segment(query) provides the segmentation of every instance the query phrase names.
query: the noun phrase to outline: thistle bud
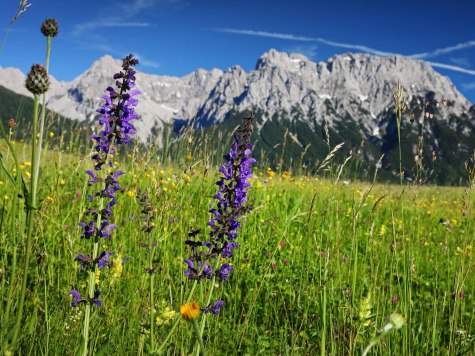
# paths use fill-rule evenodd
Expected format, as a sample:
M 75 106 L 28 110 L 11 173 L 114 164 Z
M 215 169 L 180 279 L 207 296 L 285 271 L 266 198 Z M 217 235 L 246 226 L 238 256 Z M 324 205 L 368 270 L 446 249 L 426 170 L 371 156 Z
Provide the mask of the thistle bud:
M 54 37 L 58 34 L 59 30 L 58 24 L 56 20 L 52 18 L 47 18 L 41 25 L 41 32 L 47 37 Z
M 26 83 L 26 88 L 32 93 L 36 95 L 43 94 L 48 90 L 49 84 L 49 79 L 48 74 L 45 68 L 40 64 L 33 64 L 31 69 L 27 76 Z

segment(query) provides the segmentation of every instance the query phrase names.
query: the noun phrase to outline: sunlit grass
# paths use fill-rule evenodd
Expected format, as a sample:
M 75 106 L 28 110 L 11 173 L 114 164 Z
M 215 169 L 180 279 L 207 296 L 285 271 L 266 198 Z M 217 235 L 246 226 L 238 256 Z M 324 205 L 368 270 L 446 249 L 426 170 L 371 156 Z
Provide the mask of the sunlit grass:
M 462 352 L 473 347 L 474 319 L 472 307 L 475 284 L 473 265 L 474 217 L 462 215 L 463 188 L 431 187 L 405 187 L 404 191 L 397 185 L 375 185 L 369 193 L 371 183 L 338 181 L 283 173 L 279 175 L 271 167 L 258 167 L 254 174 L 250 196 L 255 208 L 244 220 L 238 252 L 232 262 L 236 269 L 228 282 L 219 285 L 214 294 L 227 302 L 223 313 L 217 318 L 210 317 L 203 337 L 209 354 L 246 353 L 316 353 L 322 345 L 322 329 L 325 334 L 325 351 L 336 355 L 361 353 L 392 312 L 398 312 L 407 319 L 406 332 L 396 332 L 384 338 L 373 348 L 378 352 L 437 354 Z M 148 274 L 143 271 L 149 266 L 147 249 L 140 247 L 140 242 L 148 243 L 148 238 L 139 228 L 140 207 L 137 202 L 137 189 L 147 190 L 157 209 L 156 227 L 151 236 L 158 245 L 154 253 L 155 263 L 159 268 L 155 276 L 155 305 L 157 317 L 167 311 L 178 312 L 186 297 L 190 282 L 183 275 L 189 253 L 184 243 L 190 229 L 200 228 L 202 234 L 207 234 L 208 209 L 216 189 L 214 184 L 218 179 L 217 167 L 208 167 L 202 162 L 187 159 L 177 160 L 181 165 L 162 164 L 152 153 L 142 154 L 135 150 L 117 160 L 118 167 L 126 172 L 122 181 L 123 191 L 116 207 L 116 220 L 121 224 L 116 236 L 106 247 L 130 258 L 120 273 L 110 270 L 104 271 L 103 307 L 91 322 L 93 349 L 128 354 L 146 350 L 149 327 Z M 30 263 L 26 309 L 26 329 L 21 339 L 20 349 L 26 352 L 46 351 L 44 341 L 48 337 L 49 353 L 68 354 L 79 348 L 81 331 L 81 308 L 71 308 L 68 291 L 84 282 L 74 258 L 83 245 L 78 226 L 85 203 L 85 178 L 80 155 L 61 151 L 55 146 L 45 152 L 41 171 L 39 195 L 40 207 L 37 213 L 32 255 L 38 257 Z M 8 180 L 0 177 L 0 194 L 3 198 L 1 244 L 2 294 L 6 289 L 12 243 L 7 226 L 12 195 Z M 180 322 L 168 345 L 169 352 L 187 352 L 193 331 Z M 16 143 L 24 179 L 29 180 L 28 148 Z M 158 322 L 153 328 L 157 344 L 168 334 L 172 323 Z M 355 288 L 352 284 L 355 251 L 358 255 Z

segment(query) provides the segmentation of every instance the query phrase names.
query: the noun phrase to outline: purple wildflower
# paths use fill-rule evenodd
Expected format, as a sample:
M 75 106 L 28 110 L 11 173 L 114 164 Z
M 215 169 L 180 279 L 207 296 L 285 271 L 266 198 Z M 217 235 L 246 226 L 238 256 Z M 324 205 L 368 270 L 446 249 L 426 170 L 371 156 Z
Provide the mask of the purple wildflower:
M 139 62 L 130 55 L 123 58 L 122 71 L 113 75 L 116 88 L 106 87 L 107 94 L 102 96 L 105 102 L 97 111 L 101 116 L 98 122 L 101 127 L 98 133 L 91 135 L 90 139 L 95 142 L 95 152 L 91 157 L 94 163 L 94 170 L 89 170 L 85 172 L 89 177 L 88 184 L 94 191 L 87 195 L 87 201 L 91 204 L 86 208 L 85 216 L 89 216 L 85 222 L 80 222 L 78 226 L 82 227 L 81 237 L 87 239 L 93 238 L 95 243 L 99 243 L 100 238 L 111 239 L 113 230 L 119 227 L 114 223 L 113 208 L 117 203 L 116 193 L 123 190 L 120 185 L 118 179 L 124 172 L 119 170 L 107 174 L 103 173 L 99 179 L 97 171 L 101 171 L 104 164 L 114 167 L 111 157 L 117 150 L 111 146 L 130 143 L 130 135 L 136 133 L 132 121 L 139 118 L 134 108 L 139 103 L 135 96 L 141 93 L 137 89 L 130 90 L 135 87 L 135 72 L 133 68 Z M 97 251 L 92 257 L 81 253 L 74 259 L 80 263 L 83 271 L 89 268 L 95 262 L 99 269 L 111 267 L 110 257 L 115 252 L 103 251 L 97 258 Z M 100 291 L 95 291 L 94 296 L 89 296 L 88 302 L 101 306 L 103 302 L 99 301 Z M 71 305 L 75 306 L 81 302 L 85 301 L 76 290 L 69 292 L 76 298 Z M 96 202 L 97 198 L 101 200 L 101 203 Z
M 217 300 L 213 306 L 209 305 L 205 308 L 203 309 L 203 313 L 208 313 L 210 312 L 216 316 L 220 315 L 221 309 L 224 305 L 224 301 L 220 300 Z
M 94 294 L 94 297 L 89 299 L 90 300 L 82 299 L 82 298 L 80 294 L 77 290 L 71 290 L 68 294 L 72 295 L 74 299 L 71 303 L 71 307 L 76 307 L 78 304 L 83 303 L 88 301 L 91 303 L 95 304 L 99 307 L 101 307 L 102 303 L 98 298 L 101 293 L 102 292 L 100 292 L 96 290 Z
M 83 253 L 79 253 L 75 260 L 76 261 L 81 263 L 81 267 L 82 271 L 85 271 L 87 267 L 88 267 L 92 260 L 92 257 L 89 255 L 84 255 Z
M 221 280 L 227 280 L 231 271 L 235 268 L 227 263 L 226 263 L 221 266 L 221 267 L 216 273 Z
M 210 228 L 209 240 L 203 242 L 190 240 L 186 240 L 186 244 L 191 246 L 192 256 L 186 262 L 189 268 L 184 272 L 187 277 L 194 280 L 199 280 L 210 278 L 210 270 L 204 261 L 208 259 L 215 259 L 219 254 L 224 258 L 232 258 L 233 250 L 240 245 L 235 241 L 238 237 L 238 230 L 242 227 L 239 219 L 253 208 L 246 205 L 247 199 L 247 189 L 250 185 L 249 180 L 252 176 L 252 164 L 256 162 L 254 158 L 250 157 L 252 149 L 250 138 L 254 116 L 243 119 L 240 127 L 234 137 L 230 152 L 224 156 L 226 162 L 219 170 L 221 177 L 216 184 L 219 188 L 214 198 L 218 201 L 216 207 L 209 210 L 211 217 L 207 224 Z M 227 280 L 229 273 L 235 268 L 226 263 L 212 273 L 222 280 Z M 193 261 L 197 261 L 199 266 L 206 267 L 199 269 L 195 268 Z M 200 252 L 199 247 L 207 247 L 208 252 Z
M 68 294 L 72 295 L 74 299 L 71 303 L 72 308 L 73 307 L 75 307 L 80 303 L 84 302 L 86 301 L 82 299 L 80 293 L 76 290 L 71 290 Z
M 87 170 L 86 173 L 87 174 L 92 178 L 88 181 L 88 185 L 91 186 L 95 183 L 96 183 L 98 179 L 97 180 L 97 176 L 95 172 L 91 170 Z
M 188 269 L 186 270 L 185 271 L 185 276 L 192 280 L 197 279 L 198 273 L 198 271 L 194 268 L 194 264 L 192 260 L 187 259 L 187 260 L 183 261 L 188 265 Z
M 94 297 L 89 300 L 90 302 L 95 304 L 99 307 L 103 306 L 102 305 L 102 302 L 98 299 L 100 294 L 101 294 L 101 292 L 97 290 L 94 293 Z
M 110 265 L 109 257 L 114 254 L 114 252 L 106 251 L 105 251 L 101 253 L 101 254 L 97 259 L 97 263 L 99 268 L 103 268 L 111 266 Z
M 81 234 L 81 237 L 84 238 L 88 239 L 95 235 L 96 231 L 94 225 L 95 224 L 94 220 L 92 220 L 88 223 L 80 222 L 79 225 L 80 226 L 84 228 L 84 230 Z
M 198 264 L 202 269 L 202 273 L 207 279 L 211 279 L 213 275 L 213 269 L 210 264 L 201 262 L 198 262 Z

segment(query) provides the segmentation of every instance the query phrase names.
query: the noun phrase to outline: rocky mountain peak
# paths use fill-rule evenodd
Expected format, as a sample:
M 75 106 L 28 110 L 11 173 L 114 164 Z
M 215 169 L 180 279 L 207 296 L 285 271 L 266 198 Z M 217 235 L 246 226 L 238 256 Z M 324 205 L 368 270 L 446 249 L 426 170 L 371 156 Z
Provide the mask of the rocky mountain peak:
M 413 97 L 424 97 L 430 92 L 438 101 L 444 97 L 451 105 L 452 114 L 459 115 L 469 110 L 470 104 L 457 90 L 449 79 L 436 72 L 426 63 L 398 56 L 382 57 L 359 53 L 349 53 L 334 56 L 326 62 L 316 63 L 299 54 L 290 54 L 272 49 L 261 55 L 254 70 L 246 73 L 238 64 L 224 71 L 217 69 L 208 70 L 200 69 L 182 77 L 153 75 L 137 72 L 137 86 L 142 91 L 141 104 L 136 110 L 142 115 L 142 121 L 138 124 L 140 133 L 144 139 L 151 127 L 170 124 L 175 120 L 192 120 L 205 126 L 225 120 L 229 112 L 259 110 L 266 113 L 266 117 L 282 116 L 292 112 L 300 112 L 298 120 L 314 120 L 321 123 L 326 112 L 333 110 L 337 113 L 360 117 L 363 126 L 370 130 L 378 126 L 378 117 L 392 105 L 392 94 L 398 80 L 402 83 L 409 100 Z M 92 119 L 101 103 L 100 97 L 111 83 L 112 75 L 120 69 L 121 61 L 106 55 L 94 62 L 89 69 L 69 83 L 55 82 L 48 96 L 48 104 L 52 110 L 78 120 Z M 0 69 L 0 79 L 8 88 L 25 95 L 22 77 L 17 69 Z M 335 123 L 327 116 L 330 126 Z
M 263 70 L 266 68 L 272 68 L 277 67 L 286 70 L 294 71 L 311 61 L 303 55 L 299 54 L 290 54 L 286 52 L 281 52 L 274 49 L 270 49 L 270 50 L 261 55 L 256 64 L 255 69 L 256 71 Z

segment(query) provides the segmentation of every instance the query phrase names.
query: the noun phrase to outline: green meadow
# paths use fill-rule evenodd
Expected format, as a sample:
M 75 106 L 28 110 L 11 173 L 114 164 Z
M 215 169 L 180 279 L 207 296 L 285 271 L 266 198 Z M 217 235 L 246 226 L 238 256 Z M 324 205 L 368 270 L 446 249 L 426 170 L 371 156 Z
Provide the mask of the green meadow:
M 471 354 L 475 340 L 474 299 L 475 287 L 473 250 L 474 236 L 473 194 L 469 186 L 460 188 L 373 184 L 369 182 L 349 182 L 324 170 L 320 176 L 295 175 L 256 164 L 249 190 L 249 202 L 254 208 L 243 218 L 238 240 L 240 245 L 230 262 L 235 268 L 227 281 L 205 281 L 195 284 L 183 275 L 191 248 L 184 243 L 197 228 L 197 238 L 208 236 L 209 206 L 214 204 L 220 165 L 210 165 L 212 152 L 193 152 L 183 148 L 171 152 L 163 160 L 158 149 L 143 151 L 136 147 L 114 157 L 117 167 L 124 171 L 113 220 L 119 226 L 111 240 L 102 239 L 105 250 L 117 251 L 113 266 L 95 275 L 101 290 L 102 308 L 91 308 L 89 350 L 91 354 L 147 354 L 160 349 L 160 353 L 183 355 L 192 353 L 197 344 L 191 325 L 180 316 L 180 306 L 191 299 L 206 307 L 210 294 L 226 302 L 220 316 L 200 315 L 204 345 L 209 355 L 240 354 L 303 354 L 359 355 L 388 322 L 389 316 L 396 312 L 406 320 L 403 326 L 379 339 L 369 353 L 408 355 Z M 25 219 L 25 201 L 5 172 L 16 174 L 11 153 L 2 142 L 4 172 L 0 175 L 1 218 L 0 271 L 2 339 L 5 354 L 72 355 L 81 350 L 85 305 L 71 306 L 70 289 L 85 291 L 89 280 L 75 259 L 79 251 L 88 252 L 92 242 L 81 238 L 80 223 L 87 201 L 90 159 L 81 153 L 78 141 L 64 142 L 46 134 L 38 187 L 38 207 L 35 212 L 30 257 L 24 265 L 26 250 L 24 229 Z M 30 145 L 12 141 L 23 182 L 27 187 L 31 178 Z M 15 325 L 21 281 L 27 274 L 24 313 L 14 348 L 8 343 Z M 140 190 L 147 192 L 156 217 L 150 223 L 156 228 L 149 234 L 144 231 L 142 207 L 138 198 Z

